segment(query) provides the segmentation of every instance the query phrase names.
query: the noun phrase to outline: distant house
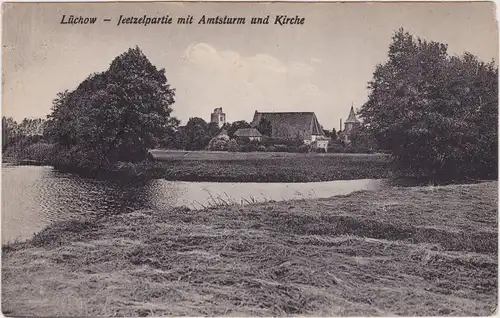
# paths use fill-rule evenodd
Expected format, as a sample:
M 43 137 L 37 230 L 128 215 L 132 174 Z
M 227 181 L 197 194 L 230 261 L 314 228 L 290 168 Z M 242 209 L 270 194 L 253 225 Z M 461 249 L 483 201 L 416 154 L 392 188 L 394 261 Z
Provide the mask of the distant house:
M 238 129 L 234 134 L 237 138 L 248 138 L 251 140 L 255 140 L 259 141 L 262 139 L 262 135 L 261 134 L 257 129 L 253 128 L 240 128 L 242 129 Z
M 361 126 L 361 122 L 360 121 L 356 116 L 352 105 L 350 111 L 348 118 L 347 119 L 344 123 L 344 130 L 342 130 L 338 133 L 338 138 L 343 141 L 347 143 L 351 143 L 351 138 L 354 132 Z M 342 123 L 341 125 L 341 129 L 342 129 Z
M 220 131 L 219 134 L 215 137 L 213 137 L 219 139 L 223 139 L 229 142 L 230 138 L 228 134 L 227 130 L 223 129 L 222 131 L 221 129 L 221 133 Z
M 256 111 L 253 119 L 251 123 L 251 127 L 257 127 L 262 119 L 269 121 L 272 129 L 271 134 L 271 138 L 282 139 L 300 139 L 304 141 L 304 143 L 310 145 L 314 148 L 322 148 L 327 149 L 329 140 L 325 135 L 323 130 L 317 119 L 316 115 L 312 112 L 260 112 Z

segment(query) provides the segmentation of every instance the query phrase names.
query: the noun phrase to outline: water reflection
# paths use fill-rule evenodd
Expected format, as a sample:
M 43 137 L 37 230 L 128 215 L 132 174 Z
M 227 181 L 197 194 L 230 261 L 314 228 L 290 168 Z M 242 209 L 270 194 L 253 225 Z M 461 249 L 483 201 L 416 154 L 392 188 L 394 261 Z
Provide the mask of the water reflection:
M 200 208 L 222 202 L 243 204 L 256 201 L 327 197 L 346 194 L 360 190 L 374 190 L 384 185 L 382 180 L 359 180 L 305 183 L 214 183 L 180 182 L 160 180 L 133 183 L 90 179 L 67 173 L 61 173 L 50 167 L 30 166 L 14 166 L 3 164 L 2 169 L 2 238 L 4 242 L 16 239 L 26 239 L 53 221 L 74 219 L 89 216 L 99 217 L 110 214 L 125 213 L 139 209 L 163 209 L 175 206 L 187 206 L 191 208 Z

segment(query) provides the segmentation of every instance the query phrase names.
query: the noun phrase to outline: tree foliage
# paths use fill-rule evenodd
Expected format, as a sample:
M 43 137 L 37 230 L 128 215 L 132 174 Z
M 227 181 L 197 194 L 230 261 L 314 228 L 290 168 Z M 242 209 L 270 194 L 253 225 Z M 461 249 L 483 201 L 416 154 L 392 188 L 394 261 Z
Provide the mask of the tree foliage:
M 12 118 L 3 116 L 2 119 L 2 150 L 4 151 L 7 147 L 15 142 L 18 137 L 19 133 L 18 126 L 17 122 Z
M 251 125 L 247 122 L 243 120 L 239 121 L 237 121 L 232 123 L 227 130 L 228 134 L 229 137 L 232 138 L 234 137 L 234 133 L 239 129 L 247 128 L 251 128 Z
M 376 147 L 376 143 L 372 136 L 369 132 L 365 126 L 359 126 L 352 131 L 350 135 L 350 140 L 351 142 L 349 146 L 359 152 L 364 152 L 368 153 L 373 151 Z
M 322 126 L 322 129 L 325 135 L 325 137 L 331 138 L 332 140 L 336 140 L 337 138 L 337 132 L 335 128 L 334 128 L 330 131 L 326 129 L 325 130 Z
M 115 58 L 105 72 L 90 75 L 75 90 L 61 92 L 53 102 L 52 112 L 48 117 L 49 121 L 46 133 L 52 140 L 66 150 L 72 164 L 96 166 L 122 161 L 134 162 L 145 158 L 149 149 L 156 146 L 160 140 L 173 131 L 178 122 L 175 118 L 170 117 L 174 100 L 175 92 L 167 82 L 164 69 L 158 70 L 137 46 Z
M 337 140 L 337 132 L 335 128 L 333 128 L 329 135 L 329 136 L 333 141 Z
M 185 127 L 183 127 L 184 137 L 185 139 L 183 148 L 187 150 L 202 150 L 206 148 L 208 144 L 212 137 L 210 130 L 210 125 L 204 120 L 202 118 L 194 117 L 195 118 L 190 118 Z M 216 133 L 213 130 L 212 133 Z
M 38 141 L 42 139 L 46 125 L 46 120 L 39 118 L 34 119 L 32 118 L 25 118 L 18 124 L 13 118 L 2 116 L 2 150 L 6 150 L 6 148 L 15 145 L 20 146 L 20 142 L 25 146 Z
M 424 175 L 436 178 L 453 179 L 472 177 L 497 177 L 497 159 L 498 67 L 492 63 L 484 63 L 470 53 L 465 53 L 462 57 L 450 56 L 447 52 L 447 45 L 435 42 L 430 42 L 417 38 L 400 29 L 393 36 L 389 49 L 389 59 L 385 64 L 377 65 L 373 78 L 369 85 L 370 93 L 368 102 L 362 106 L 360 113 L 368 130 L 381 148 L 390 151 L 399 167 Z
M 272 131 L 272 126 L 270 121 L 265 118 L 261 118 L 261 119 L 257 127 L 257 130 L 264 136 L 271 137 Z

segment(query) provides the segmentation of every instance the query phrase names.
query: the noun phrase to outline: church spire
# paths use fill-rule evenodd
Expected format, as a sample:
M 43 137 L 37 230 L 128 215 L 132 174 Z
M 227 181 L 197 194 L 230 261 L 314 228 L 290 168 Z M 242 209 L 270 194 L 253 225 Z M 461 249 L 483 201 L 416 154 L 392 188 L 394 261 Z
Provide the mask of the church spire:
M 353 105 L 352 103 L 349 115 L 345 123 L 359 123 L 359 121 L 356 116 L 354 110 Z

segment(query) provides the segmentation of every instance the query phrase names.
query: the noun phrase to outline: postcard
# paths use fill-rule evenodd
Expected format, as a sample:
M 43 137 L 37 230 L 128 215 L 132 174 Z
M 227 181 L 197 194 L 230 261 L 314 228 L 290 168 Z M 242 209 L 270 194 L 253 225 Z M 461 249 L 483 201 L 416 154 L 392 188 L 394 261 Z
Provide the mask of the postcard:
M 101 316 L 105 317 L 230 316 L 485 316 L 497 313 L 498 286 L 498 29 L 493 2 L 104 2 L 4 3 L 2 7 L 2 104 L 1 307 L 4 316 Z

